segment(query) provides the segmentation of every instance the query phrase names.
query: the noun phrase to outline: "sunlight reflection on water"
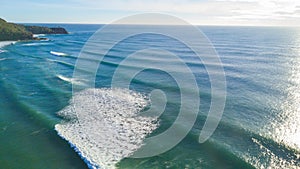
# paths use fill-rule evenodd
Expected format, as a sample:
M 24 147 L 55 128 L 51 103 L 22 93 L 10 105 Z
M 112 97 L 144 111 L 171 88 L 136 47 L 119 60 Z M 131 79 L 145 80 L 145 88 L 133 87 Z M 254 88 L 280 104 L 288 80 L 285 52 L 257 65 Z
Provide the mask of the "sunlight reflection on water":
M 288 71 L 288 88 L 286 89 L 287 95 L 287 96 L 286 100 L 282 103 L 281 107 L 282 111 L 279 118 L 277 119 L 281 120 L 281 122 L 274 125 L 275 130 L 274 134 L 277 139 L 282 141 L 289 146 L 298 150 L 300 150 L 300 94 L 300 49 L 300 45 L 298 48 L 294 48 L 294 52 L 293 50 L 294 55 L 290 58 L 290 62 L 288 62 L 290 69 Z

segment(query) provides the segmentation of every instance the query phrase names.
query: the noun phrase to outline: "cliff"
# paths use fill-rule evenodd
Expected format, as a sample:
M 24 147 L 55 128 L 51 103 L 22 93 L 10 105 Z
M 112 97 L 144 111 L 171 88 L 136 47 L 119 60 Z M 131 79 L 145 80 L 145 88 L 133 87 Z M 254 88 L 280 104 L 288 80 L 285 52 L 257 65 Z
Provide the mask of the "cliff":
M 37 39 L 33 37 L 33 34 L 68 34 L 68 33 L 65 29 L 60 27 L 56 28 L 52 28 L 37 26 L 31 26 L 9 23 L 4 20 L 0 18 L 0 41 L 6 41 L 13 40 L 11 41 L 22 40 L 30 40 Z

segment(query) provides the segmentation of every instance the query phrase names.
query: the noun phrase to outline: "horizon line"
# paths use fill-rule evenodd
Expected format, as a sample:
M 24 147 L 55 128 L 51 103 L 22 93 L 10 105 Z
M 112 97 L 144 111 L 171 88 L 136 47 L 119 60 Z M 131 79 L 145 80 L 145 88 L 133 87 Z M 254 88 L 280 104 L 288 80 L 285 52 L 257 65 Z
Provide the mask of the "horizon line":
M 123 23 L 119 24 L 109 23 L 100 23 L 82 22 L 15 22 L 7 21 L 11 23 L 24 24 L 68 24 L 89 25 L 111 25 L 109 24 L 116 25 L 137 25 L 160 26 L 183 26 L 185 25 L 167 24 L 148 24 L 140 23 L 142 24 L 132 23 Z M 196 26 L 207 26 L 226 27 L 285 27 L 296 28 L 300 27 L 300 25 L 255 25 L 251 24 L 247 25 L 239 24 L 191 24 L 189 25 Z

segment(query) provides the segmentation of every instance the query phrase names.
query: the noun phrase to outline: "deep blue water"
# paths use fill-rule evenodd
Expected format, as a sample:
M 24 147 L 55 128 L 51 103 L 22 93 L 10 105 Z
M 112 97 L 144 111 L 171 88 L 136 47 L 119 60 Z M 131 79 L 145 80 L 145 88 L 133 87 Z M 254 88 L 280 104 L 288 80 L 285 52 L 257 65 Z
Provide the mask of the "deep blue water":
M 204 64 L 181 44 L 168 38 L 152 34 L 148 34 L 132 37 L 115 46 L 104 58 L 97 72 L 95 84 L 96 88 L 110 88 L 113 73 L 124 58 L 129 54 L 146 46 L 167 49 L 184 59 L 194 74 L 200 91 L 200 107 L 195 124 L 187 136 L 175 147 L 169 151 L 154 157 L 137 159 L 129 158 L 124 158 L 116 164 L 120 168 L 252 168 L 298 168 L 300 164 L 300 71 L 300 31 L 295 28 L 259 27 L 199 27 L 212 43 L 220 57 L 226 75 L 227 91 L 227 98 L 223 117 L 218 127 L 210 139 L 201 145 L 198 141 L 199 134 L 204 124 L 209 109 L 211 98 L 211 85 Z M 84 44 L 102 25 L 48 24 L 36 24 L 50 26 L 60 26 L 65 28 L 71 33 L 67 35 L 43 35 L 50 40 L 44 41 L 21 41 L 1 48 L 0 59 L 0 168 L 87 168 L 88 159 L 82 159 L 70 146 L 68 141 L 62 139 L 54 129 L 54 126 L 62 121 L 62 117 L 56 113 L 69 105 L 72 98 L 72 83 L 85 86 L 72 78 L 77 59 Z M 149 136 L 161 133 L 170 127 L 177 117 L 180 107 L 180 90 L 171 75 L 163 71 L 152 69 L 146 69 L 132 79 L 130 89 L 137 92 L 147 95 L 154 89 L 160 89 L 164 91 L 168 100 L 165 111 L 159 118 L 159 126 Z M 151 56 L 150 61 L 156 59 L 154 64 L 163 65 L 174 64 L 171 59 L 168 63 L 162 59 Z M 140 66 L 136 60 L 136 64 L 125 66 L 123 74 L 124 78 L 131 75 L 125 72 Z M 192 98 L 187 98 L 190 106 L 194 103 Z M 175 63 L 174 72 L 180 70 Z M 97 57 L 97 53 L 89 53 L 89 55 Z M 127 30 L 121 26 L 120 31 Z M 111 99 L 107 105 L 111 105 Z

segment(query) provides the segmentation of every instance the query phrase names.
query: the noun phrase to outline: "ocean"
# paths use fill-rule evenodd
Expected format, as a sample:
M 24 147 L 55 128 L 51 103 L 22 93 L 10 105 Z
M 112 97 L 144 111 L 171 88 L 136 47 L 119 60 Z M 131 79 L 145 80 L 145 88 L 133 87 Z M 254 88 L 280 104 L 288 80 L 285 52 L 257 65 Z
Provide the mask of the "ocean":
M 66 35 L 37 35 L 48 39 L 39 41 L 21 41 L 0 46 L 0 169 L 22 169 L 37 168 L 41 169 L 110 168 L 192 168 L 219 169 L 230 168 L 300 168 L 300 30 L 296 28 L 280 27 L 242 27 L 200 26 L 199 28 L 210 41 L 220 58 L 225 73 L 226 83 L 226 103 L 222 118 L 212 136 L 205 143 L 199 143 L 199 136 L 208 114 L 212 98 L 210 78 L 206 69 L 208 65 L 214 67 L 214 63 L 204 64 L 182 45 L 171 39 L 153 34 L 148 34 L 132 37 L 115 46 L 103 59 L 95 74 L 94 88 L 90 89 L 85 79 L 78 79 L 73 76 L 82 49 L 91 36 L 105 25 L 63 24 L 35 24 L 52 27 L 59 26 L 66 28 L 70 33 Z M 127 63 L 122 62 L 128 55 L 146 46 L 154 48 L 166 47 L 173 53 L 184 59 L 185 65 L 189 67 L 196 80 L 196 84 L 200 90 L 200 108 L 192 128 L 184 138 L 170 150 L 152 157 L 134 158 L 129 157 L 142 146 L 145 139 L 162 133 L 172 126 L 180 112 L 181 101 L 180 96 L 181 88 L 169 72 L 155 69 L 155 66 L 164 68 L 170 66 L 169 71 L 180 72 L 179 64 L 171 58 L 164 57 L 162 53 L 145 58 L 136 58 Z M 139 113 L 160 102 L 159 98 L 151 98 L 151 92 L 155 89 L 162 90 L 167 101 L 162 113 L 152 117 L 140 116 Z M 129 89 L 111 88 L 114 72 L 121 66 L 121 79 L 118 83 L 122 85 L 122 78 L 131 80 Z M 143 62 L 149 62 L 154 68 L 144 69 L 132 78 L 132 70 L 138 70 L 143 66 Z M 187 110 L 196 103 L 192 94 L 185 97 Z M 85 52 L 85 55 L 97 58 L 98 52 Z M 129 27 L 118 25 L 120 31 L 127 31 Z M 80 115 L 76 115 L 73 106 L 78 106 Z M 113 41 L 115 35 L 111 34 L 106 43 Z M 74 85 L 79 86 L 80 91 L 74 92 Z M 76 69 L 83 74 L 91 72 Z M 96 62 L 91 59 L 85 63 Z M 99 48 L 104 44 L 97 44 Z

